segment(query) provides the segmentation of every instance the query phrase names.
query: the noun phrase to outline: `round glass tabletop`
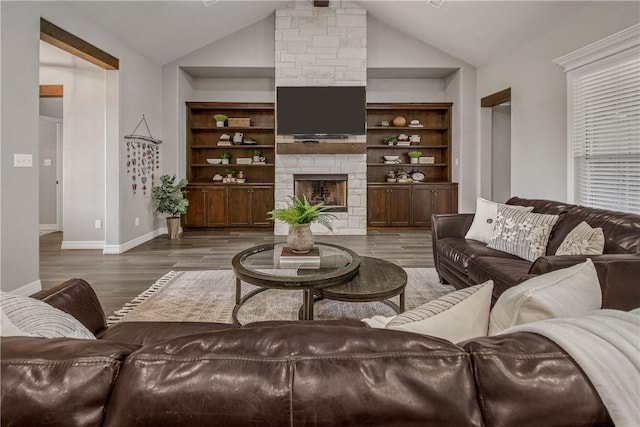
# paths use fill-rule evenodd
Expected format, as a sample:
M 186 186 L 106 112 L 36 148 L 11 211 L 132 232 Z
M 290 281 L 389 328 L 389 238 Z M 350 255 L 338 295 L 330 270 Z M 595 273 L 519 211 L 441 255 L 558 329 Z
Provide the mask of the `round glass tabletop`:
M 237 254 L 233 259 L 232 264 L 237 277 L 249 283 L 270 287 L 316 287 L 320 285 L 335 285 L 337 280 L 344 280 L 346 276 L 356 274 L 361 260 L 356 253 L 346 248 L 326 243 L 317 243 L 313 246 L 318 250 L 308 255 L 302 255 L 288 254 L 285 248 L 287 243 L 283 243 L 268 244 L 251 248 Z

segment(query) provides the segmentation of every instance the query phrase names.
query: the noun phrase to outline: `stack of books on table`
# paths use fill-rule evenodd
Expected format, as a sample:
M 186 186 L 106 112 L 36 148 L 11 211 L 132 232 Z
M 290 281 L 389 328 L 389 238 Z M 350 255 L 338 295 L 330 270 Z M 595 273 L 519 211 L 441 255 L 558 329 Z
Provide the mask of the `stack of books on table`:
M 284 246 L 279 258 L 279 264 L 281 268 L 292 268 L 315 269 L 320 268 L 320 252 L 318 247 L 312 247 L 310 251 L 306 253 L 297 253 L 292 251 L 290 247 Z

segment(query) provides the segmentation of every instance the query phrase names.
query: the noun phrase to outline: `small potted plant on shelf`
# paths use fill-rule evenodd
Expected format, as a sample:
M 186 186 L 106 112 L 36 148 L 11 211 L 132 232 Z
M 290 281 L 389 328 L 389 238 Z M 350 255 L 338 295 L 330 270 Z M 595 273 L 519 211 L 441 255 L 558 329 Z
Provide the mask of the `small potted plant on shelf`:
M 269 219 L 274 220 L 279 220 L 289 225 L 289 233 L 287 239 L 287 243 L 293 252 L 300 253 L 307 253 L 314 245 L 313 235 L 309 226 L 313 223 L 318 223 L 332 231 L 332 220 L 338 217 L 326 211 L 331 208 L 321 203 L 312 205 L 304 195 L 302 201 L 298 196 L 293 196 L 290 203 L 285 208 L 277 209 L 268 212 Z
M 225 152 L 221 154 L 220 157 L 222 161 L 220 162 L 223 164 L 229 164 L 229 159 L 231 158 L 231 154 L 227 152 Z
M 422 153 L 417 151 L 410 151 L 407 153 L 410 159 L 410 163 L 413 164 L 414 164 L 418 163 L 419 157 L 420 157 Z
M 385 137 L 383 140 L 385 144 L 390 145 L 390 146 L 396 144 L 398 140 L 398 138 L 394 136 L 388 136 L 390 137 Z
M 261 151 L 256 149 L 257 150 L 253 150 L 252 156 L 253 154 L 252 161 L 255 162 L 259 162 L 260 160 Z
M 167 226 L 169 239 L 176 239 L 179 233 L 180 215 L 186 214 L 190 202 L 184 196 L 183 188 L 188 184 L 187 179 L 182 179 L 176 184 L 176 175 L 171 176 L 166 174 L 160 177 L 160 185 L 153 187 L 152 192 L 153 199 L 157 202 L 156 212 L 170 214 L 167 218 Z
M 227 119 L 227 116 L 223 114 L 217 114 L 213 116 L 215 121 L 216 121 L 216 126 L 219 127 L 224 127 L 224 124 Z

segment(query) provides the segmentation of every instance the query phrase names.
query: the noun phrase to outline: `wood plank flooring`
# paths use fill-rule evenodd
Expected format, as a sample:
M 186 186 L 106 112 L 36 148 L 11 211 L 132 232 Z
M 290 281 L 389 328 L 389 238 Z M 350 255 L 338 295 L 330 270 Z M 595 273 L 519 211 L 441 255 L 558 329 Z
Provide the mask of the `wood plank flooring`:
M 284 241 L 285 236 L 274 236 L 272 231 L 187 231 L 178 240 L 169 240 L 166 235 L 160 236 L 125 253 L 116 255 L 104 255 L 101 250 L 61 250 L 62 233 L 54 233 L 40 237 L 40 275 L 44 289 L 48 289 L 68 279 L 76 277 L 84 279 L 94 287 L 107 315 L 120 308 L 169 271 L 231 269 L 231 260 L 235 254 L 250 247 L 266 243 Z M 345 236 L 327 235 L 315 236 L 317 241 L 338 244 L 351 249 L 360 255 L 382 258 L 403 267 L 425 268 L 434 266 L 430 232 L 423 230 L 382 231 L 375 230 L 364 236 Z

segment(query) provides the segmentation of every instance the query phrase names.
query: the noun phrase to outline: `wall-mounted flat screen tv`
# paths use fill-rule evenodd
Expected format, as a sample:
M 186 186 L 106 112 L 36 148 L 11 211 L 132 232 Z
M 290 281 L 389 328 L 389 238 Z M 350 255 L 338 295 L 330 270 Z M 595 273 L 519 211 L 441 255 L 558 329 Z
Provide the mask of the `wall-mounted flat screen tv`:
M 346 135 L 364 135 L 366 118 L 366 92 L 364 86 L 302 87 L 285 87 L 277 87 L 276 105 L 277 115 L 277 134 L 282 135 L 300 135 L 305 137 L 309 136 L 319 138 Z

